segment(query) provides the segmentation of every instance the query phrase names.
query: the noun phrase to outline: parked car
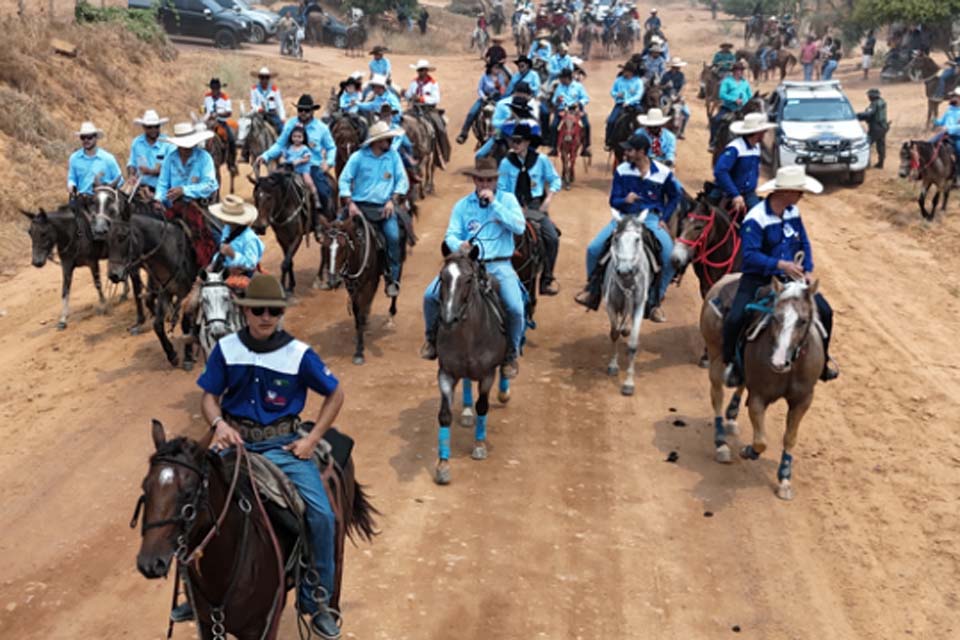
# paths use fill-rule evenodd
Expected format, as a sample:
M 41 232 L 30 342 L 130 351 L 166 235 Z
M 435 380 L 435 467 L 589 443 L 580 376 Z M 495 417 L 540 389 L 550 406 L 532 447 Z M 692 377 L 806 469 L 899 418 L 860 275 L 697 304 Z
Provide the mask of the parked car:
M 219 48 L 236 48 L 250 39 L 250 22 L 233 11 L 224 10 L 215 0 L 161 0 L 158 12 L 158 19 L 168 34 L 187 37 L 209 39 Z M 153 0 L 129 0 L 128 8 L 149 9 L 155 6 Z
M 251 27 L 251 42 L 258 43 L 263 43 L 269 38 L 276 35 L 280 15 L 270 10 L 254 8 L 244 0 L 214 0 L 225 9 L 234 11 L 250 23 Z
M 342 49 L 346 48 L 348 40 L 347 35 L 348 25 L 342 21 L 333 16 L 328 12 L 323 12 L 327 19 L 326 23 L 323 28 L 320 38 L 322 44 L 330 45 Z M 289 14 L 302 25 L 300 7 L 295 5 L 286 5 L 277 10 L 280 17 L 284 17 Z
M 788 81 L 778 86 L 770 98 L 770 120 L 778 125 L 776 130 L 768 133 L 764 141 L 763 156 L 774 172 L 781 166 L 803 164 L 810 173 L 845 173 L 850 184 L 862 184 L 870 159 L 870 147 L 869 140 L 858 120 L 855 112 L 838 81 L 806 82 Z

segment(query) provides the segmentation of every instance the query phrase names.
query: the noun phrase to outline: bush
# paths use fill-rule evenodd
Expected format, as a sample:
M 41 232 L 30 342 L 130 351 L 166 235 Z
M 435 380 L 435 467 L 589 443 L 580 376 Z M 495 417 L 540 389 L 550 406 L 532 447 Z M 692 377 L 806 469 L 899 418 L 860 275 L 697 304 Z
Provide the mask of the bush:
M 139 39 L 150 44 L 165 44 L 167 40 L 166 35 L 159 23 L 155 11 L 142 9 L 130 9 L 115 7 L 95 8 L 84 0 L 80 0 L 75 6 L 75 18 L 78 23 L 101 23 L 112 22 L 121 24 Z
M 722 10 L 726 13 L 740 17 L 747 17 L 752 15 L 757 4 L 761 5 L 763 15 L 781 15 L 786 12 L 791 12 L 796 4 L 791 0 L 721 0 L 720 5 Z
M 343 4 L 344 9 L 348 10 L 355 7 L 362 9 L 366 16 L 373 16 L 384 13 L 393 12 L 398 8 L 405 9 L 406 14 L 416 16 L 420 12 L 412 13 L 417 6 L 417 0 L 346 0 Z
M 877 26 L 894 23 L 921 24 L 930 25 L 938 23 L 947 23 L 954 19 L 960 17 L 960 0 L 857 0 L 854 10 L 853 19 L 858 23 L 868 26 Z

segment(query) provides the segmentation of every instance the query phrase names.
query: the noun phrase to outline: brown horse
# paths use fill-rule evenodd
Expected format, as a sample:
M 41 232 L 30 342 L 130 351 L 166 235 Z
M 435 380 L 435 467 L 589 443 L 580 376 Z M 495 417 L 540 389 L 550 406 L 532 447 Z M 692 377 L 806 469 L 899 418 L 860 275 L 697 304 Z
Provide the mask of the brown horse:
M 737 59 L 746 61 L 750 69 L 754 82 L 758 82 L 762 80 L 769 80 L 773 70 L 779 70 L 780 74 L 779 79 L 780 82 L 784 81 L 787 74 L 793 70 L 798 63 L 796 56 L 782 48 L 776 49 L 776 58 L 772 60 L 768 60 L 768 68 L 763 71 L 758 52 L 744 49 L 738 50 L 736 54 Z
M 248 120 L 245 124 L 241 118 L 241 127 L 244 138 L 242 142 L 243 153 L 246 158 L 255 159 L 259 157 L 276 142 L 277 134 L 261 112 L 253 112 L 244 118 Z
M 229 150 L 229 146 L 225 137 L 226 134 L 222 134 L 218 127 L 214 129 L 215 135 L 206 142 L 205 147 L 206 151 L 212 156 L 215 168 L 218 186 L 216 197 L 218 200 L 222 192 L 222 182 L 221 169 L 224 164 L 235 164 L 235 158 L 232 162 L 228 162 Z M 233 172 L 228 171 L 230 178 L 229 194 L 233 194 L 235 185 L 235 176 Z
M 414 156 L 416 160 L 421 181 L 419 185 L 420 197 L 424 198 L 427 194 L 433 193 L 435 189 L 435 171 L 441 159 L 434 130 L 428 123 L 409 114 L 403 114 L 401 124 L 414 149 Z
M 259 235 L 263 235 L 268 225 L 272 228 L 283 253 L 280 280 L 288 294 L 293 294 L 296 284 L 293 265 L 293 260 L 304 238 L 308 236 L 311 229 L 311 194 L 292 171 L 279 170 L 271 173 L 264 178 L 247 176 L 253 187 L 253 200 L 259 214 L 251 228 Z M 323 263 L 317 277 L 322 273 Z
M 723 316 L 714 304 L 717 298 L 731 298 L 739 282 L 739 275 L 731 275 L 724 278 L 710 289 L 701 309 L 700 326 L 710 357 L 710 392 L 714 415 L 716 458 L 719 462 L 730 463 L 732 456 L 726 438 L 727 432 L 736 430 L 735 421 L 743 388 L 748 391 L 747 406 L 753 429 L 753 442 L 742 449 L 740 455 L 745 459 L 756 460 L 767 448 L 765 429 L 765 412 L 768 406 L 779 399 L 786 399 L 788 406 L 787 421 L 778 473 L 777 496 L 785 500 L 793 499 L 792 476 L 793 457 L 791 451 L 796 443 L 800 423 L 812 403 L 814 387 L 824 366 L 825 359 L 821 331 L 814 299 L 819 283 L 791 282 L 783 286 L 776 278 L 773 282 L 773 301 L 770 305 L 770 313 L 751 328 L 743 354 L 745 385 L 736 391 L 726 411 L 727 422 L 722 415 L 724 394 L 723 388 L 724 366 L 722 359 Z
M 182 576 L 204 640 L 224 637 L 227 632 L 242 640 L 275 639 L 284 604 L 286 585 L 309 579 L 308 572 L 285 576 L 284 567 L 297 548 L 296 534 L 283 527 L 275 529 L 248 474 L 239 474 L 241 465 L 251 469 L 250 460 L 234 456 L 234 473 L 229 473 L 223 457 L 209 450 L 210 435 L 200 442 L 181 437 L 168 441 L 162 424 L 154 419 L 152 433 L 155 448 L 130 527 L 136 527 L 142 508 L 141 547 L 137 557 L 137 568 L 148 580 L 166 577 L 177 559 L 175 580 Z M 352 458 L 348 458 L 341 470 L 331 461 L 323 476 L 337 519 L 335 547 L 337 560 L 334 590 L 329 605 L 338 609 L 342 582 L 343 549 L 346 536 L 371 540 L 376 533 L 373 518 L 377 511 L 370 504 L 362 486 L 355 479 Z M 303 558 L 292 561 L 295 567 Z
M 918 55 L 913 58 L 908 65 L 908 72 L 911 78 L 915 77 L 924 83 L 928 106 L 926 126 L 931 129 L 938 116 L 940 104 L 945 98 L 936 94 L 939 85 L 940 67 L 926 55 Z M 949 96 L 960 83 L 960 74 L 956 74 L 945 83 L 944 96 Z
M 766 112 L 767 104 L 767 95 L 757 93 L 745 104 L 737 111 L 728 113 L 718 127 L 715 143 L 713 148 L 711 166 L 714 166 L 727 145 L 734 137 L 730 131 L 730 126 L 734 121 L 742 120 L 744 116 L 750 113 L 762 112 Z
M 564 189 L 571 190 L 575 177 L 575 171 L 576 163 L 583 141 L 582 113 L 577 107 L 573 106 L 564 110 L 560 117 L 560 121 L 557 127 L 557 136 L 556 145 L 561 161 L 562 168 L 561 175 Z M 588 170 L 588 159 L 584 158 L 584 171 Z
M 531 213 L 525 212 L 526 222 L 524 233 L 514 237 L 515 249 L 512 259 L 512 264 L 517 275 L 527 292 L 529 297 L 526 310 L 526 316 L 531 327 L 535 327 L 534 318 L 540 281 L 546 261 L 546 250 L 540 237 L 539 225 L 536 220 L 542 213 L 536 211 Z
M 330 125 L 331 134 L 334 140 L 336 147 L 336 161 L 335 174 L 339 177 L 350 155 L 360 147 L 362 142 L 356 127 L 348 117 L 343 116 L 339 117 L 334 117 Z
M 937 207 L 942 196 L 941 212 L 945 213 L 950 192 L 956 184 L 955 160 L 949 137 L 943 134 L 936 143 L 919 140 L 904 141 L 900 151 L 899 178 L 911 178 L 920 182 L 921 186 L 918 202 L 923 219 L 932 220 L 935 216 Z M 936 186 L 936 192 L 933 197 L 930 210 L 926 209 L 927 193 L 931 186 Z
M 712 119 L 720 106 L 719 93 L 719 88 L 721 80 L 712 68 L 703 62 L 703 67 L 700 76 L 700 96 L 705 102 L 705 106 L 708 120 Z
M 734 272 L 739 272 L 742 259 L 740 250 L 739 221 L 733 217 L 723 208 L 711 204 L 705 193 L 699 193 L 695 205 L 685 216 L 679 217 L 679 227 L 677 237 L 671 256 L 671 260 L 676 273 L 680 273 L 692 262 L 698 280 L 701 298 L 705 297 L 708 290 L 724 276 Z M 685 199 L 690 197 L 684 194 Z

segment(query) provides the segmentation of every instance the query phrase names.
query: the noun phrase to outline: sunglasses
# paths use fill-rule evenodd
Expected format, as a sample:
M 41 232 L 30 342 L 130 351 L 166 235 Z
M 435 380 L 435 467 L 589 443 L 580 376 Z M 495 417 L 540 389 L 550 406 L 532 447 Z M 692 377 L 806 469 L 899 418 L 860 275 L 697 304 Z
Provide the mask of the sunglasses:
M 159 130 L 160 126 L 158 125 L 144 125 L 143 129 L 150 130 Z
M 311 108 L 299 108 L 297 109 L 298 113 L 310 113 L 314 110 Z
M 257 307 L 251 307 L 250 309 L 251 313 L 255 316 L 260 317 L 266 312 L 272 317 L 281 317 L 284 313 L 285 309 L 281 307 L 263 307 L 259 306 Z
M 79 137 L 81 141 L 85 141 L 92 140 L 96 138 L 96 135 L 81 135 Z

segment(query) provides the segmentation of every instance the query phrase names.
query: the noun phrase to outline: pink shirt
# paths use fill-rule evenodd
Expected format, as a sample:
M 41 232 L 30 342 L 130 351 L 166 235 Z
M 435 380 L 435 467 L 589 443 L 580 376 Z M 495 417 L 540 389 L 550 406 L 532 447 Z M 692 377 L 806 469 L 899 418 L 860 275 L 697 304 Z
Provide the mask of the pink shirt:
M 815 61 L 818 48 L 818 45 L 815 41 L 804 45 L 801 49 L 801 53 L 800 60 L 802 64 L 809 64 Z

